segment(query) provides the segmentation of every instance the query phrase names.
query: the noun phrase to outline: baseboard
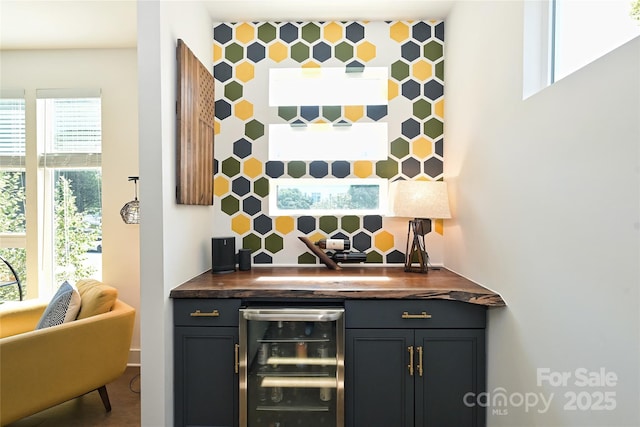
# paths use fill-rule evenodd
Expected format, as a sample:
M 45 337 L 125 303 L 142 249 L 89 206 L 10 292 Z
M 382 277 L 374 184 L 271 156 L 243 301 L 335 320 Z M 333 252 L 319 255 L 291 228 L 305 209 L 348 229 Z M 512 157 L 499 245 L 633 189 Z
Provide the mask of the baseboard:
M 127 365 L 128 366 L 140 366 L 140 359 L 141 361 L 140 353 L 140 349 L 130 349 Z

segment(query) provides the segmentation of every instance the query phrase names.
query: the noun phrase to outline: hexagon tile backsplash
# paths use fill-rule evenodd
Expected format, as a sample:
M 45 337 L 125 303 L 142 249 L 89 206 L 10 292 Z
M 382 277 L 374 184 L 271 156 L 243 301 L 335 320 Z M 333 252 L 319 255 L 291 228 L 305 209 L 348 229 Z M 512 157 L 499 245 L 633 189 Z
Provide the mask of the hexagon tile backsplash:
M 236 235 L 236 247 L 252 248 L 253 264 L 318 264 L 317 259 L 297 237 L 306 236 L 313 240 L 327 237 L 350 238 L 353 249 L 367 253 L 367 263 L 386 264 L 403 263 L 407 231 L 407 219 L 369 215 L 268 217 L 269 178 L 367 178 L 440 180 L 443 174 L 444 48 L 444 21 L 395 21 L 387 22 L 267 22 L 218 23 L 214 25 L 213 46 L 215 89 L 215 175 L 214 179 L 216 236 Z M 388 67 L 388 105 L 302 106 L 269 107 L 268 79 L 270 68 Z M 269 161 L 268 156 L 268 125 L 280 123 L 335 123 L 388 122 L 388 158 L 380 161 L 327 161 L 320 159 L 312 161 Z M 432 263 L 438 263 L 441 258 L 442 221 L 436 220 L 426 238 Z

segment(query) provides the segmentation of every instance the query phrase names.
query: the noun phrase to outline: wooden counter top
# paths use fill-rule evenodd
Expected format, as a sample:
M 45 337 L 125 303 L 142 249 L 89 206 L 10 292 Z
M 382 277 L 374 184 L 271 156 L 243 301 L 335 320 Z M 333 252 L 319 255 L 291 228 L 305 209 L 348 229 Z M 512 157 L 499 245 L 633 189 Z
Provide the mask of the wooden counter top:
M 500 295 L 444 268 L 437 270 L 431 270 L 426 274 L 404 272 L 403 267 L 346 267 L 340 270 L 332 270 L 322 267 L 254 267 L 250 270 L 223 274 L 213 274 L 209 271 L 201 274 L 173 289 L 170 294 L 170 298 L 290 298 L 365 299 L 440 299 L 461 301 L 481 305 L 497 307 L 506 305 Z

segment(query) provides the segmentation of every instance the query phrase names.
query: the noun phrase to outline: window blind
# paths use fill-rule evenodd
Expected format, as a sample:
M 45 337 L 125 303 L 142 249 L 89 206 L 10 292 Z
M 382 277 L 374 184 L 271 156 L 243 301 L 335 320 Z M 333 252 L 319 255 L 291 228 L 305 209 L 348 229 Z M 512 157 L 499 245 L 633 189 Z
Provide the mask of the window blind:
M 26 139 L 25 126 L 25 100 L 17 98 L 0 98 L 0 157 L 11 156 L 25 156 L 25 143 Z

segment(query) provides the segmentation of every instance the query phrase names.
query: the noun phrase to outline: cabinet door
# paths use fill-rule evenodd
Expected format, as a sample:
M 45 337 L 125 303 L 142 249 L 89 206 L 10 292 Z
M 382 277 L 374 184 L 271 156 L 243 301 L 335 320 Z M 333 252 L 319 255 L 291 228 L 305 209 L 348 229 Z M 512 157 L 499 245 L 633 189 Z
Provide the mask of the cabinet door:
M 419 353 L 422 352 L 422 375 L 418 372 L 416 376 L 416 426 L 425 427 L 481 427 L 485 425 L 485 411 L 483 407 L 471 405 L 478 393 L 485 390 L 485 329 L 451 329 L 449 330 L 416 330 L 416 351 L 418 359 L 417 364 L 420 364 Z M 465 404 L 465 396 L 468 392 L 473 394 L 468 395 Z
M 345 347 L 345 415 L 347 427 L 398 427 L 413 426 L 414 420 L 413 410 L 414 402 L 414 381 L 409 372 L 410 357 L 409 348 L 413 346 L 414 334 L 412 330 L 394 329 L 347 329 Z
M 238 342 L 238 329 L 233 327 L 175 327 L 175 426 L 199 426 L 234 427 L 238 425 L 237 414 L 238 379 L 236 369 L 235 347 Z

